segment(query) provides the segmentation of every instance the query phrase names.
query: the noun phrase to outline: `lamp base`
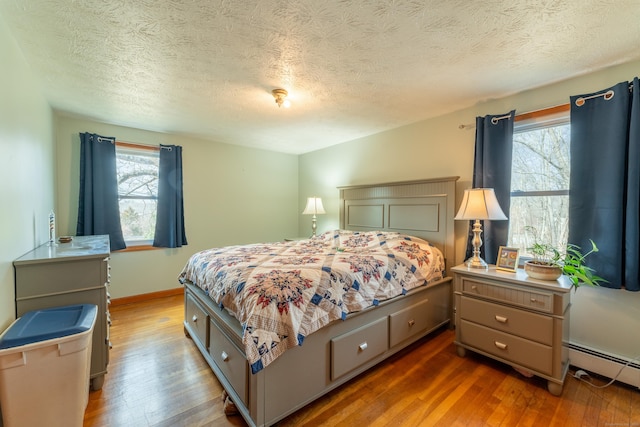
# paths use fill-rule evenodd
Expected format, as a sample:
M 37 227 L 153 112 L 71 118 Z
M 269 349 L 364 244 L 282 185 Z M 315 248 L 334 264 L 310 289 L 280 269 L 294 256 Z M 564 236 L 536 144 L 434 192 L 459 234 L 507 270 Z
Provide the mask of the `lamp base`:
M 488 270 L 488 265 L 481 257 L 477 256 L 471 256 L 466 262 L 465 260 L 465 265 L 466 265 L 468 269 L 483 269 Z
M 482 229 L 480 221 L 476 219 L 473 226 L 473 238 L 472 242 L 473 250 L 472 255 L 465 263 L 468 269 L 481 269 L 488 270 L 488 265 L 480 256 L 481 251 L 482 241 L 481 237 Z
M 314 238 L 316 237 L 317 223 L 316 215 L 314 214 L 312 218 L 312 234 L 310 238 Z

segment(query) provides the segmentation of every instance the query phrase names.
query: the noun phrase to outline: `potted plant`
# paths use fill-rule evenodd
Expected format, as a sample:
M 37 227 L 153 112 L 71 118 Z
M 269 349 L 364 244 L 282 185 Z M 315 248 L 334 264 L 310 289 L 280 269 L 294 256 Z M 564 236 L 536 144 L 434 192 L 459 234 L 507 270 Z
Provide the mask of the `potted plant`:
M 533 256 L 533 259 L 524 262 L 524 270 L 530 277 L 543 280 L 557 280 L 562 274 L 562 268 L 557 261 L 560 259 L 560 252 L 554 247 L 549 244 L 543 243 L 536 242 L 528 249 Z
M 563 253 L 555 247 L 549 244 L 541 243 L 536 240 L 528 250 L 533 254 L 533 259 L 524 263 L 524 270 L 530 277 L 543 280 L 556 280 L 563 274 L 568 277 L 574 287 L 576 288 L 583 284 L 594 286 L 599 286 L 600 283 L 606 281 L 602 277 L 595 275 L 595 270 L 585 264 L 585 259 L 591 254 L 599 251 L 595 243 L 590 239 L 591 249 L 585 253 L 578 245 L 568 244 L 566 249 Z M 530 230 L 536 231 L 533 227 L 526 227 Z

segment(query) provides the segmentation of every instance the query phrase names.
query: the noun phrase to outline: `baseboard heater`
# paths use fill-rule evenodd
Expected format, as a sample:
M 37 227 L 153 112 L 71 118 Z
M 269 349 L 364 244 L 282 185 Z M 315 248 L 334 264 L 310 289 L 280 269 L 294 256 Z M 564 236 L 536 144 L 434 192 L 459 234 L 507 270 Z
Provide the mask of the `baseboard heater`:
M 640 364 L 637 360 L 629 363 L 629 361 L 603 352 L 580 345 L 568 343 L 570 364 L 585 371 L 596 373 L 605 377 L 612 379 L 618 375 L 615 380 L 640 388 Z M 620 369 L 628 363 L 630 364 L 620 372 Z

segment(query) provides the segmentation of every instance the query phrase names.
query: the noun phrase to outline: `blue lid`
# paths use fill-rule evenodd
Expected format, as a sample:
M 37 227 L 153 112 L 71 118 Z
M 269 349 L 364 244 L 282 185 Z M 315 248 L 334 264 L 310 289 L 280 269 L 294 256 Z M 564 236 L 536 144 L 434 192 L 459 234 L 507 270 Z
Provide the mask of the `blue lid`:
M 92 304 L 80 304 L 32 311 L 26 313 L 12 324 L 0 339 L 0 349 L 10 348 L 85 332 L 91 328 L 96 318 L 97 306 Z

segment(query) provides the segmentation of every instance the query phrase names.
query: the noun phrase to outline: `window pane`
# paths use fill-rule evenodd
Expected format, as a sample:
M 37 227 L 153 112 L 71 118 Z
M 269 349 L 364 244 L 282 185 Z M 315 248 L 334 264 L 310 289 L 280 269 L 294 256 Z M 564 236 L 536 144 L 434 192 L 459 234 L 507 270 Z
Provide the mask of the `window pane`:
M 569 196 L 531 196 L 529 197 L 512 197 L 510 209 L 510 233 L 508 246 L 517 247 L 521 250 L 521 255 L 531 256 L 526 249 L 533 245 L 535 238 L 539 242 L 548 243 L 561 249 L 566 245 L 568 236 L 568 212 Z M 531 231 L 527 231 L 527 227 L 534 227 L 536 236 Z
M 133 240 L 151 240 L 154 238 L 157 204 L 157 200 L 133 199 L 121 199 L 119 203 L 121 219 L 121 225 L 124 237 L 126 241 Z
M 535 191 L 568 190 L 569 186 L 569 173 L 570 169 L 569 160 L 570 127 L 568 124 L 514 134 L 511 191 Z
M 151 151 L 146 149 L 122 148 L 116 148 L 117 161 L 117 172 L 121 226 L 125 241 L 129 244 L 133 241 L 152 240 L 154 236 L 157 207 L 157 197 L 158 175 L 159 155 L 157 151 Z
M 521 255 L 530 256 L 527 250 L 536 241 L 562 248 L 566 246 L 568 235 L 568 195 L 570 171 L 570 124 L 558 124 L 515 133 L 514 135 L 512 169 L 510 218 L 508 246 L 521 248 Z M 555 191 L 565 191 L 563 195 L 543 193 Z M 530 227 L 534 227 L 535 233 L 531 232 Z
M 127 150 L 117 154 L 117 168 L 119 196 L 122 197 L 132 196 L 157 197 L 158 171 L 159 158 L 157 154 L 132 154 Z

